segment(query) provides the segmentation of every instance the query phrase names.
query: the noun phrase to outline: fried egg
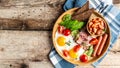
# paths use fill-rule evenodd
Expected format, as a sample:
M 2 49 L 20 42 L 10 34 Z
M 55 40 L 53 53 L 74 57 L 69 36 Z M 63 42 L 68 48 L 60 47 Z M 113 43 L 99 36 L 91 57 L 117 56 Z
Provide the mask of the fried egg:
M 72 51 L 74 46 L 78 44 L 73 40 L 73 39 L 72 35 L 66 36 L 65 36 L 57 31 L 56 30 L 55 38 L 55 42 L 57 47 L 60 52 L 62 52 L 64 50 L 68 50 L 70 54 L 69 57 L 74 58 L 80 58 L 78 57 L 84 53 L 84 49 L 81 47 L 78 53 L 76 53 Z M 67 44 L 68 43 L 70 44 Z
M 56 43 L 58 48 L 67 49 L 68 50 L 74 46 L 75 45 L 77 44 L 73 41 L 73 37 L 71 35 L 67 36 L 65 36 L 62 34 L 60 34 L 57 30 L 55 37 L 56 42 L 55 40 Z

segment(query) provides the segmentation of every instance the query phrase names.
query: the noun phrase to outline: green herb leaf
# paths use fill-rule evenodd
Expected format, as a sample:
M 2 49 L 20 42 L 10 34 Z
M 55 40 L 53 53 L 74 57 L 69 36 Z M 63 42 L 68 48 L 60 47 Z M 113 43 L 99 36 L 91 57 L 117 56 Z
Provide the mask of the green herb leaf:
M 69 46 L 70 46 L 70 43 L 72 42 L 69 41 L 65 43 Z
M 93 46 L 90 46 L 90 47 L 87 54 L 89 56 L 91 56 L 93 52 Z
M 71 15 L 70 14 L 66 14 L 62 19 L 64 21 L 72 20 L 71 19 Z
M 79 34 L 77 34 L 74 39 L 75 40 L 77 40 L 79 38 Z
M 75 37 L 76 37 L 77 33 L 78 35 L 78 30 L 73 30 L 71 33 L 72 36 Z
M 89 50 L 87 50 L 83 53 L 87 55 L 88 51 Z
M 81 29 L 84 25 L 85 23 L 84 22 L 80 22 L 76 20 L 73 20 L 72 23 L 74 23 L 70 26 L 73 26 L 71 28 L 72 32 L 73 30 L 77 30 Z

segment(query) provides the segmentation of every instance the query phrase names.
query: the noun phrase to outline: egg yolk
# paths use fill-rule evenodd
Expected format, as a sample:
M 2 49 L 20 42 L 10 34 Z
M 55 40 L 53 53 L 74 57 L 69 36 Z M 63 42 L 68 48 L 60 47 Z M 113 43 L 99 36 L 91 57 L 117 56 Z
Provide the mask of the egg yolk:
M 69 56 L 72 58 L 77 58 L 78 57 L 78 53 L 74 52 L 74 50 L 72 48 L 69 52 Z
M 57 38 L 57 42 L 59 46 L 64 46 L 66 42 L 66 38 L 62 36 L 61 36 Z

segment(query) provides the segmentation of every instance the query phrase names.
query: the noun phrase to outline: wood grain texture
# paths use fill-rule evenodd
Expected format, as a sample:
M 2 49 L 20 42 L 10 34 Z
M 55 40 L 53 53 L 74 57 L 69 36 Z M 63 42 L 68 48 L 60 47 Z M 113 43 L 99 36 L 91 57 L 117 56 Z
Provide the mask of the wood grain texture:
M 10 67 L 10 65 L 14 68 L 16 66 L 20 68 L 20 65 L 21 67 L 23 63 L 24 64 L 27 66 L 29 65 L 29 62 L 41 62 L 45 61 L 47 62 L 49 61 L 48 56 L 49 52 L 51 48 L 52 43 L 51 38 L 51 32 L 45 31 L 0 31 L 0 39 L 1 37 L 0 42 L 0 65 L 1 63 L 4 64 L 9 64 Z
M 63 11 L 62 8 L 63 3 L 64 5 L 65 0 L 29 0 L 31 1 L 27 0 L 1 0 L 0 3 L 0 10 L 1 8 L 0 13 L 0 24 L 2 23 L 4 25 L 0 25 L 1 29 L 0 27 L 0 29 L 13 30 L 13 29 L 16 30 L 52 30 L 53 25 L 55 21 L 58 17 Z M 4 17 L 4 20 L 12 21 L 14 22 L 9 22 L 9 23 L 7 26 L 5 22 L 4 24 L 2 21 Z M 13 20 L 13 19 L 17 19 L 21 21 L 22 22 L 21 24 L 17 23 L 14 21 Z M 119 0 L 114 0 L 112 1 L 116 4 L 119 3 Z M 31 24 L 35 24 L 33 25 L 31 27 Z M 9 18 L 9 20 L 7 19 L 5 18 Z M 30 22 L 31 21 L 33 22 Z
M 0 20 L 3 20 L 4 17 L 4 20 L 8 20 L 8 19 L 5 18 L 9 18 L 9 20 L 9 21 L 13 21 L 13 22 L 9 22 L 9 26 L 4 23 L 1 25 L 2 29 L 13 29 L 22 30 L 20 29 L 24 30 L 22 29 L 30 30 L 28 29 L 32 30 L 30 29 L 41 30 L 52 30 L 53 25 L 55 21 L 58 17 L 63 11 L 62 9 L 62 5 L 63 5 L 65 0 L 29 0 L 31 1 L 27 0 L 1 0 L 0 5 Z M 20 25 L 15 22 L 14 23 L 13 19 L 17 19 L 23 22 L 21 23 L 25 25 L 24 26 Z M 4 27 L 3 25 L 4 25 L 8 27 L 9 28 Z M 15 28 L 19 26 L 22 28 Z M 34 24 L 32 27 L 31 24 Z M 3 21 L 0 21 L 1 24 L 2 22 Z M 13 26 L 15 27 L 10 27 Z M 31 21 L 33 22 L 30 22 Z M 15 25 L 16 24 L 18 25 Z
M 21 68 L 21 66 L 25 66 L 31 68 L 44 68 L 42 67 L 49 68 L 53 68 L 53 67 L 48 58 L 48 55 L 52 45 L 51 34 L 51 32 L 49 31 L 0 31 L 0 39 L 1 37 L 0 42 L 0 65 L 9 67 L 14 68 Z M 99 68 L 104 67 L 104 68 L 108 66 L 112 68 L 113 66 L 117 66 L 120 67 L 120 62 L 119 64 L 120 58 L 119 60 L 120 54 L 120 48 L 119 44 L 120 38 L 119 38 L 116 43 L 112 50 L 108 54 L 102 62 L 100 63 Z M 76 67 L 88 68 L 92 66 L 90 66 L 78 66 Z M 45 64 L 46 64 L 46 66 L 42 65 Z M 116 59 L 118 60 L 115 60 Z
M 51 35 L 51 31 L 17 31 L 9 30 L 11 31 L 5 30 L 0 30 L 0 68 L 54 68 L 49 60 L 48 55 L 50 51 L 52 44 Z M 0 18 L 15 19 L 23 20 L 32 19 L 37 20 L 41 20 L 40 24 L 41 23 L 44 23 L 42 27 L 40 27 L 44 30 L 48 30 L 53 28 L 52 27 L 54 23 L 60 14 L 63 12 L 62 7 L 62 6 L 65 1 L 66 0 L 0 0 Z M 99 68 L 120 68 L 120 58 L 119 60 L 120 54 L 120 45 L 119 47 L 120 41 L 120 36 L 119 38 L 110 52 L 100 64 L 98 67 Z M 75 68 L 94 68 L 90 65 L 86 66 L 78 66 Z M 115 6 L 120 7 L 119 3 Z M 29 26 L 32 27 L 34 26 Z M 51 27 L 48 27 L 49 26 Z
M 114 5 L 115 4 L 119 4 L 120 2 L 120 0 L 113 0 Z

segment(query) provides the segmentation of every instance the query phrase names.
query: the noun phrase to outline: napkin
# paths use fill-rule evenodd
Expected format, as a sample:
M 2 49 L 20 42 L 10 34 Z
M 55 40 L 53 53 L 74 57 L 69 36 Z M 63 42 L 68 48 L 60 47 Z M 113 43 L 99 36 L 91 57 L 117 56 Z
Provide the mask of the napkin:
M 102 14 L 107 21 L 110 27 L 111 35 L 112 36 L 110 41 L 110 45 L 107 51 L 102 58 L 101 58 L 97 61 L 90 65 L 94 65 L 92 66 L 97 67 L 100 62 L 102 62 L 102 61 L 104 58 L 108 53 L 114 45 L 114 43 L 115 43 L 117 39 L 120 34 L 120 10 L 112 4 L 108 4 L 100 0 L 89 0 L 90 6 L 90 8 L 94 8 L 95 9 Z M 53 48 L 55 47 L 53 47 L 49 55 L 49 58 L 52 63 L 53 64 L 55 68 L 74 68 L 76 65 L 70 63 L 65 60 L 59 56 L 55 49 Z M 86 0 L 67 0 L 64 5 L 63 8 L 65 11 L 66 11 L 72 8 L 77 7 L 81 7 L 88 1 Z M 108 0 L 103 0 L 106 1 Z

